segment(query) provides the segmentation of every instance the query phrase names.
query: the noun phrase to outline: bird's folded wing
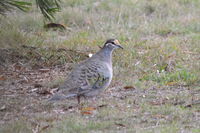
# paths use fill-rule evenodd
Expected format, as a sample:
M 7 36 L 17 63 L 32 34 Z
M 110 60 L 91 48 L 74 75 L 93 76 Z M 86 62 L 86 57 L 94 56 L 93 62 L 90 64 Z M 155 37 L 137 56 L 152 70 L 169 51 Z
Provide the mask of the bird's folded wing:
M 91 89 L 101 89 L 109 80 L 109 78 L 105 76 L 105 74 L 104 73 L 99 71 L 99 70 L 95 68 L 97 67 L 88 67 L 90 68 L 86 68 L 80 69 L 82 70 L 78 72 L 80 72 L 78 78 L 76 82 L 77 83 L 79 87 L 72 88 L 67 91 L 71 94 L 73 94 L 71 93 L 80 95 L 86 93 L 87 93 L 91 91 L 93 90 Z
M 106 83 L 107 84 L 109 81 L 109 77 L 107 77 L 103 74 L 102 73 L 98 73 L 98 77 L 93 80 L 90 80 L 88 81 L 92 83 L 92 89 L 100 89 L 104 87 Z

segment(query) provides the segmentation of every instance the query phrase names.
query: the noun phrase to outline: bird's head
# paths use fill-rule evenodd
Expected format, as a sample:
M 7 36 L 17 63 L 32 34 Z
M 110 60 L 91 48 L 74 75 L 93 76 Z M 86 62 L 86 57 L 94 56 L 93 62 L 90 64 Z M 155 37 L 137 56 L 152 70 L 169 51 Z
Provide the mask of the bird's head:
M 118 48 L 124 49 L 122 48 L 124 47 L 122 47 L 117 39 L 108 39 L 105 43 L 103 47 L 103 48 L 107 48 L 111 50 Z

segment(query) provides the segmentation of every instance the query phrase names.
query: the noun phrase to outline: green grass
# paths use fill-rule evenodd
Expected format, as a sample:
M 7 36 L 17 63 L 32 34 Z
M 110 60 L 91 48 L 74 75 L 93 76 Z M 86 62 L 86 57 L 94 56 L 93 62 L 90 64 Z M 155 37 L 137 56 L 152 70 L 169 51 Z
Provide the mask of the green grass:
M 19 121 L 15 121 L 7 125 L 3 125 L 5 126 L 0 128 L 0 132 L 5 133 L 14 133 L 12 132 L 21 133 L 32 133 L 31 129 L 29 127 L 31 126 L 29 125 L 25 122 L 23 121 L 25 120 L 17 120 Z
M 85 59 L 89 53 L 94 53 L 99 50 L 98 46 L 102 46 L 106 39 L 111 38 L 117 38 L 125 49 L 114 51 L 113 64 L 114 74 L 112 83 L 106 92 L 102 99 L 97 100 L 98 105 L 105 104 L 108 106 L 98 109 L 96 115 L 83 115 L 77 110 L 70 112 L 69 110 L 65 115 L 55 114 L 61 119 L 51 120 L 54 122 L 46 122 L 46 115 L 42 115 L 40 110 L 35 115 L 41 118 L 29 117 L 26 124 L 20 120 L 7 125 L 3 125 L 2 132 L 28 132 L 32 129 L 37 130 L 32 120 L 41 125 L 45 122 L 49 127 L 43 130 L 44 125 L 37 128 L 43 132 L 99 132 L 103 131 L 108 132 L 140 132 L 148 133 L 159 132 L 163 133 L 172 132 L 199 132 L 198 121 L 198 107 L 185 108 L 184 105 L 174 105 L 174 102 L 180 101 L 184 101 L 186 104 L 199 97 L 200 76 L 200 64 L 199 60 L 200 46 L 200 27 L 199 22 L 200 4 L 199 0 L 140 0 L 108 0 L 104 1 L 94 0 L 63 0 L 62 11 L 56 14 L 55 18 L 55 22 L 66 26 L 68 30 L 62 31 L 46 30 L 43 28 L 44 20 L 38 10 L 34 8 L 26 14 L 18 11 L 12 13 L 8 13 L 7 17 L 0 16 L 0 47 L 10 51 L 6 54 L 0 54 L 3 58 L 5 63 L 14 63 L 19 62 L 32 67 L 37 66 L 37 68 L 49 67 L 71 63 L 76 63 Z M 52 110 L 70 106 L 77 103 L 72 101 L 59 105 L 55 104 L 45 109 L 45 105 L 39 104 L 35 107 L 48 112 L 53 115 Z M 52 82 L 46 81 L 44 86 L 51 88 L 57 87 L 62 81 L 63 77 L 55 74 Z M 167 99 L 167 103 L 163 105 L 151 105 L 151 101 L 161 101 Z M 124 86 L 133 86 L 136 90 L 124 90 Z M 111 89 L 116 97 L 107 94 Z M 126 125 L 124 127 L 114 124 L 119 123 Z M 123 100 L 117 97 L 125 97 Z
M 81 118 L 75 118 L 75 120 L 72 116 L 72 119 L 68 118 L 67 120 L 63 121 L 62 122 L 58 124 L 59 125 L 52 130 L 48 132 L 53 133 L 57 133 L 66 132 L 71 133 L 75 132 L 86 133 L 90 132 L 94 131 L 93 132 L 104 129 L 108 128 L 112 125 L 109 122 L 105 121 L 98 122 L 96 121 L 88 120 Z
M 172 83 L 176 84 L 189 85 L 194 84 L 197 80 L 198 79 L 197 75 L 194 74 L 186 71 L 184 70 L 180 70 L 180 71 L 168 73 L 164 72 L 164 71 L 160 73 L 159 72 L 150 74 L 151 75 L 146 75 L 140 80 L 150 80 L 163 84 L 168 84 Z

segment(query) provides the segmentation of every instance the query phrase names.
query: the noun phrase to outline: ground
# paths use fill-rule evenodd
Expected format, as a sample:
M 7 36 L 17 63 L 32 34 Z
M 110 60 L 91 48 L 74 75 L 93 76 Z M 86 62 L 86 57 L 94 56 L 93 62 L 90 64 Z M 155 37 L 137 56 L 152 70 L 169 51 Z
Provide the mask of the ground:
M 62 11 L 56 14 L 55 22 L 65 26 L 66 30 L 45 29 L 43 19 L 39 12 L 35 7 L 27 13 L 23 13 L 19 11 L 8 13 L 6 17 L 0 16 L 0 47 L 0 132 L 4 133 L 9 132 L 32 133 L 48 132 L 52 133 L 73 132 L 131 132 L 152 133 L 156 132 L 161 133 L 175 132 L 194 133 L 200 132 L 200 53 L 200 27 L 199 23 L 200 3 L 198 0 L 171 0 L 167 1 L 161 0 L 143 0 L 139 1 L 135 0 L 112 0 L 104 1 L 78 0 L 76 1 L 71 0 L 64 1 Z M 123 46 L 125 50 L 118 50 L 113 53 L 113 63 L 114 75 L 111 86 L 94 99 L 81 99 L 81 105 L 77 105 L 77 100 L 74 98 L 58 102 L 48 102 L 48 99 L 57 91 L 59 86 L 77 62 L 81 61 L 87 58 L 90 53 L 95 53 L 107 38 L 117 38 Z

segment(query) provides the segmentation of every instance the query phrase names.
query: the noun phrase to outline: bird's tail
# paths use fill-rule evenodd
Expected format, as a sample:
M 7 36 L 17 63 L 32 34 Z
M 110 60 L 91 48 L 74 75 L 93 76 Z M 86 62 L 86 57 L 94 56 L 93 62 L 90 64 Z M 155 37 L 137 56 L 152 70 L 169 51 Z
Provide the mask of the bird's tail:
M 76 94 L 71 94 L 67 95 L 61 94 L 55 94 L 53 97 L 48 100 L 49 102 L 54 101 L 62 100 L 76 96 L 78 95 Z

